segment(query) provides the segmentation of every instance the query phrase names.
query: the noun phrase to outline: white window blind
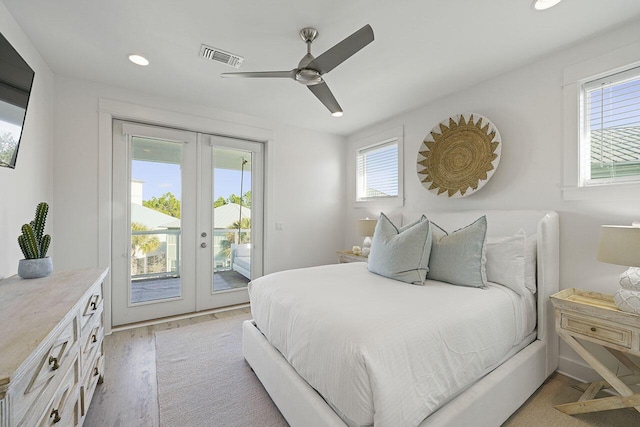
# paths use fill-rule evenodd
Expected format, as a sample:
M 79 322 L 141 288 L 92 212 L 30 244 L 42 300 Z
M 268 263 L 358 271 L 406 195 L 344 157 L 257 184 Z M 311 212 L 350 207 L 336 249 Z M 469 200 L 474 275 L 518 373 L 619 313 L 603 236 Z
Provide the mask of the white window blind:
M 582 180 L 585 184 L 598 184 L 609 182 L 640 181 L 640 67 L 639 67 L 582 84 L 583 109 L 582 114 L 583 129 L 581 142 L 582 164 L 581 170 Z
M 398 140 L 394 139 L 372 146 L 366 147 L 357 151 L 357 192 L 356 196 L 358 201 L 372 199 L 398 197 L 399 191 L 399 155 Z

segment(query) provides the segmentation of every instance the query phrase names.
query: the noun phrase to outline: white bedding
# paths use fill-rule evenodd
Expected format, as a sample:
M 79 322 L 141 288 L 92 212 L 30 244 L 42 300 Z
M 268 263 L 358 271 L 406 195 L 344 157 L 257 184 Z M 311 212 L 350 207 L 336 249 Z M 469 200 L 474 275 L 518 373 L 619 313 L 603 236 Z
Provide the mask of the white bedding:
M 258 327 L 272 345 L 279 350 L 295 370 L 315 389 L 320 393 L 348 425 L 415 426 L 430 414 L 502 361 L 535 328 L 535 303 L 533 295 L 528 300 L 501 285 L 490 285 L 488 289 L 468 288 L 432 281 L 421 287 L 392 280 L 370 273 L 364 263 L 350 263 L 279 272 L 252 281 L 249 285 L 252 314 Z

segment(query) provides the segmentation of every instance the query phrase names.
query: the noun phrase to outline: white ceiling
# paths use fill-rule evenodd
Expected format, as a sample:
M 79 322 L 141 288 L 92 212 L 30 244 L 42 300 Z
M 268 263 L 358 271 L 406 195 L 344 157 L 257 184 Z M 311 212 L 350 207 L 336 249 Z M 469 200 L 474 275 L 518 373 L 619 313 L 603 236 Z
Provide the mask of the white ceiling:
M 91 80 L 290 124 L 340 134 L 349 134 L 368 125 L 536 60 L 542 56 L 640 17 L 640 0 L 566 0 L 550 10 L 537 12 L 530 7 L 530 0 L 242 0 L 1 0 L 55 73 Z M 221 79 L 219 73 L 239 71 L 287 70 L 294 68 L 305 53 L 305 46 L 297 33 L 302 27 L 313 26 L 320 32 L 311 50 L 317 56 L 367 23 L 374 27 L 375 41 L 326 75 L 325 79 L 344 111 L 344 117 L 336 118 L 302 85 L 287 79 Z M 198 57 L 201 43 L 242 55 L 246 59 L 239 70 Z M 127 56 L 133 52 L 145 55 L 152 64 L 139 68 L 128 61 Z

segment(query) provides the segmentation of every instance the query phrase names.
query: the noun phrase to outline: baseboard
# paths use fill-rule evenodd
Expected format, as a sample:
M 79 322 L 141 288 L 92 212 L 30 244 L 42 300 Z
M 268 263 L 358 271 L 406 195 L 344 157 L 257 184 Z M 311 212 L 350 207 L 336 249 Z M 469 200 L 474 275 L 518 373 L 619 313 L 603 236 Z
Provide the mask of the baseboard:
M 557 371 L 562 374 L 578 381 L 585 382 L 593 382 L 601 379 L 598 373 L 585 363 L 570 359 L 565 356 L 559 356 L 559 363 Z
M 131 329 L 153 325 L 170 321 L 174 321 L 197 317 L 201 316 L 246 308 L 250 307 L 250 303 L 244 303 L 230 306 L 206 310 L 202 311 L 167 317 L 160 318 L 151 320 L 116 326 L 111 328 L 111 332 L 104 335 L 110 335 L 111 333 Z

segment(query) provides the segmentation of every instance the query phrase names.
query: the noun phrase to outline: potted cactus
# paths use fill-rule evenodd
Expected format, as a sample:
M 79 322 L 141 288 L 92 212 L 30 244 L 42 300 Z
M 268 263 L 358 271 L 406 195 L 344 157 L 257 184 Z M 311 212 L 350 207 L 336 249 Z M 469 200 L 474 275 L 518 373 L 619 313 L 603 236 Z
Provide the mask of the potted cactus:
M 25 258 L 19 261 L 18 272 L 19 276 L 26 279 L 45 277 L 51 274 L 53 270 L 51 258 L 46 256 L 50 244 L 51 238 L 49 234 L 44 234 L 45 223 L 49 205 L 45 202 L 40 202 L 37 207 L 34 220 L 29 223 L 22 226 L 22 233 L 18 238 L 18 242 Z

